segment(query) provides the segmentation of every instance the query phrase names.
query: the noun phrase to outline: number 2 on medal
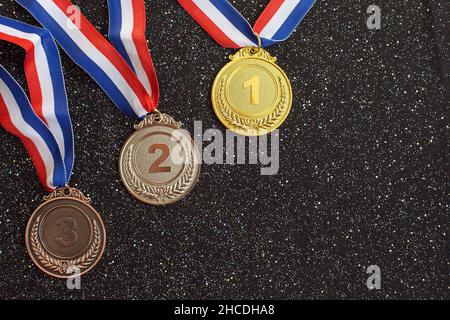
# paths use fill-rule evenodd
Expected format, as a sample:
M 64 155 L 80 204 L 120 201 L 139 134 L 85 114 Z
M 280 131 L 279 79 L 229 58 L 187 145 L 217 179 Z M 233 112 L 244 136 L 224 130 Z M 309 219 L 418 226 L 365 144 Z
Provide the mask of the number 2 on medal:
M 260 104 L 259 103 L 259 96 L 260 78 L 257 76 L 253 76 L 252 78 L 245 82 L 244 83 L 244 89 L 251 88 L 251 104 L 256 105 Z
M 161 156 L 153 163 L 149 169 L 149 173 L 153 174 L 154 173 L 166 173 L 171 172 L 171 167 L 169 166 L 161 166 L 162 163 L 168 158 L 170 154 L 170 150 L 168 146 L 164 144 L 153 144 L 155 145 L 151 145 L 148 152 L 152 154 L 156 153 L 156 150 L 161 150 L 162 152 Z

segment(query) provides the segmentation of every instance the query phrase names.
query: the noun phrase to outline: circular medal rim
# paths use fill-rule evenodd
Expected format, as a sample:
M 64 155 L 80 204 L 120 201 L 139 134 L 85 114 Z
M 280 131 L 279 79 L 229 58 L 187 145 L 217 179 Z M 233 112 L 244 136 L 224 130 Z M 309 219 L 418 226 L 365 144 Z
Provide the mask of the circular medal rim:
M 40 265 L 36 260 L 34 256 L 31 251 L 29 240 L 29 234 L 31 226 L 33 219 L 39 210 L 46 205 L 50 204 L 49 203 L 65 199 L 66 200 L 72 200 L 83 204 L 87 206 L 93 212 L 97 219 L 101 227 L 101 231 L 103 238 L 101 249 L 98 256 L 90 266 L 75 276 L 81 276 L 85 274 L 91 270 L 96 266 L 103 256 L 106 245 L 106 229 L 103 220 L 100 215 L 98 211 L 89 203 L 73 197 L 67 196 L 62 196 L 57 198 L 56 198 L 42 202 L 34 211 L 30 217 L 27 223 L 25 234 L 25 242 L 28 254 L 34 264 L 43 272 L 53 277 L 62 279 L 66 279 L 73 278 L 75 275 L 61 275 L 53 273 Z
M 216 76 L 214 80 L 213 84 L 211 88 L 211 98 L 213 110 L 216 116 L 223 125 L 228 129 L 238 134 L 246 136 L 260 136 L 271 132 L 275 130 L 281 126 L 285 121 L 289 115 L 292 108 L 293 102 L 293 93 L 292 86 L 290 80 L 285 72 L 279 65 L 274 62 L 268 60 L 261 57 L 253 56 L 238 58 L 235 60 L 230 61 L 225 65 L 221 69 Z M 235 126 L 234 126 L 223 120 L 220 114 L 219 114 L 215 99 L 217 95 L 215 94 L 219 82 L 223 77 L 223 75 L 230 66 L 235 63 L 242 60 L 246 60 L 249 59 L 254 59 L 261 60 L 272 65 L 281 73 L 283 77 L 286 81 L 288 86 L 289 96 L 289 103 L 285 113 L 277 125 L 270 128 L 270 130 L 266 130 L 262 133 L 251 133 L 247 131 L 243 134 L 244 131 L 240 129 L 236 130 Z M 250 118 L 242 116 L 244 118 Z
M 123 145 L 119 158 L 118 164 L 120 177 L 123 184 L 127 190 L 134 198 L 143 203 L 160 207 L 173 204 L 181 200 L 187 196 L 194 188 L 198 182 L 201 171 L 201 165 L 198 163 L 194 163 L 196 174 L 193 182 L 188 191 L 184 193 L 178 198 L 173 199 L 167 202 L 162 203 L 152 202 L 143 197 L 141 197 L 138 195 L 130 188 L 123 175 L 122 162 L 129 144 L 135 135 L 137 135 L 140 130 L 144 130 L 149 128 L 161 126 L 170 128 L 174 130 L 179 129 L 169 124 L 157 123 L 146 127 L 135 130 L 128 138 Z M 194 140 L 189 133 L 188 139 L 189 137 L 191 144 L 193 148 L 193 152 L 197 154 L 197 158 L 199 158 L 198 151 L 195 144 Z

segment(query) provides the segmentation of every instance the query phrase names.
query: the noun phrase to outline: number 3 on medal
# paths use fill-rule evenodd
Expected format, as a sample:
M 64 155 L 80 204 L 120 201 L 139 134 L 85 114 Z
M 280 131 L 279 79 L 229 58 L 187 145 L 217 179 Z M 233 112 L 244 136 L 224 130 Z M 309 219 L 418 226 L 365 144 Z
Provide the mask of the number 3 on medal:
M 63 235 L 64 236 L 55 238 L 55 240 L 58 245 L 62 247 L 69 247 L 73 246 L 76 242 L 78 238 L 78 235 L 76 231 L 76 220 L 71 217 L 61 217 L 56 222 L 57 226 L 61 226 Z
M 156 153 L 156 150 L 161 150 L 162 152 L 161 156 L 153 163 L 149 169 L 149 173 L 153 174 L 154 173 L 166 173 L 171 172 L 171 167 L 169 166 L 161 166 L 162 163 L 168 158 L 170 154 L 170 150 L 168 146 L 164 144 L 153 144 L 155 145 L 151 145 L 148 152 L 152 154 Z
M 251 79 L 245 82 L 244 83 L 244 89 L 251 88 L 251 104 L 256 105 L 260 104 L 259 103 L 259 94 L 260 80 L 258 76 L 253 76 Z

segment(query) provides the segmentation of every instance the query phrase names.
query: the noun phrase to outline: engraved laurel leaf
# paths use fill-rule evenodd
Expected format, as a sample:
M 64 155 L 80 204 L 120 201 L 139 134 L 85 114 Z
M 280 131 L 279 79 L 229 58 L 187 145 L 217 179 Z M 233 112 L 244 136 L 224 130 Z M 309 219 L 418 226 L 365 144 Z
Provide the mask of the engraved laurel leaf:
M 101 247 L 101 234 L 97 222 L 93 219 L 93 225 L 94 239 L 88 250 L 79 258 L 71 260 L 57 259 L 48 254 L 41 244 L 39 238 L 39 228 L 41 217 L 38 217 L 32 227 L 31 234 L 31 249 L 36 257 L 43 266 L 54 272 L 64 275 L 68 275 L 74 272 L 75 268 L 79 268 L 81 270 L 85 269 L 91 265 L 95 260 L 99 254 Z
M 220 113 L 225 120 L 234 126 L 250 132 L 258 131 L 263 130 L 271 130 L 273 127 L 283 116 L 287 101 L 286 96 L 286 89 L 280 77 L 279 80 L 281 90 L 280 95 L 280 100 L 279 102 L 273 111 L 262 118 L 258 119 L 252 119 L 244 118 L 240 116 L 236 113 L 232 111 L 229 105 L 226 101 L 224 96 L 226 76 L 222 80 L 218 90 L 218 105 Z
M 124 176 L 130 188 L 140 196 L 148 199 L 157 201 L 159 203 L 164 203 L 184 193 L 190 186 L 195 177 L 194 172 L 194 157 L 192 153 L 190 159 L 182 176 L 172 185 L 164 187 L 156 187 L 145 184 L 141 181 L 132 168 L 132 157 L 133 149 L 131 146 L 125 156 L 124 171 Z

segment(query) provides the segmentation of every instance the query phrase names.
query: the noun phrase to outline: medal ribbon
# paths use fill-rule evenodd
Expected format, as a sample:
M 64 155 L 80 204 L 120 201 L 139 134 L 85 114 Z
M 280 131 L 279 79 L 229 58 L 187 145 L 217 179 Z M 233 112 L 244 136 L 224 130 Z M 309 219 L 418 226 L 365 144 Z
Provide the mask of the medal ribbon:
M 73 134 L 68 108 L 61 63 L 58 49 L 51 36 L 46 30 L 0 16 L 0 39 L 17 45 L 26 50 L 24 66 L 30 97 L 30 101 L 23 89 L 7 71 L 4 67 L 0 65 L 0 123 L 7 131 L 21 139 L 29 154 L 36 169 L 39 178 L 43 186 L 49 191 L 67 184 L 71 175 L 74 161 Z
M 255 33 L 259 35 L 262 47 L 267 47 L 287 39 L 303 19 L 315 3 L 315 0 L 271 0 L 261 15 L 256 22 L 253 28 L 247 20 L 239 13 L 229 1 L 225 0 L 177 0 L 193 18 L 221 45 L 228 48 L 237 48 L 251 46 L 258 46 L 258 37 Z
M 75 63 L 85 70 L 101 87 L 111 99 L 125 114 L 142 118 L 156 109 L 159 97 L 158 81 L 145 38 L 146 18 L 144 0 L 108 0 L 110 21 L 109 36 L 111 43 L 103 37 L 87 19 L 80 12 L 79 25 L 74 17 L 74 6 L 70 0 L 15 0 L 26 9 L 49 31 Z

